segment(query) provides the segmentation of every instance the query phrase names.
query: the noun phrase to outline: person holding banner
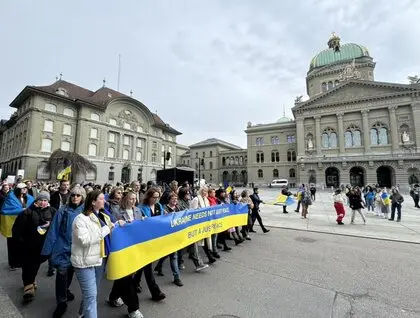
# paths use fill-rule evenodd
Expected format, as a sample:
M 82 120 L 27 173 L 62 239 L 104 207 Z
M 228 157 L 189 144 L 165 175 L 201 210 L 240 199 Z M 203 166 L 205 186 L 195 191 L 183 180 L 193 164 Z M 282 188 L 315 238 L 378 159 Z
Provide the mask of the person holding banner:
M 251 240 L 250 236 L 249 235 L 249 231 L 252 225 L 252 220 L 251 216 L 253 205 L 253 203 L 249 196 L 249 194 L 247 190 L 243 190 L 241 194 L 240 203 L 247 204 L 248 206 L 248 220 L 247 225 L 242 226 L 241 232 L 243 237 L 247 240 Z
M 198 272 L 204 269 L 208 268 L 208 264 L 204 264 L 199 254 L 198 250 L 198 246 L 197 242 L 195 242 L 188 247 L 189 257 L 193 262 L 196 268 L 196 272 Z M 181 187 L 178 194 L 179 196 L 178 205 L 179 211 L 189 210 L 190 206 L 190 202 L 191 196 L 190 190 L 186 187 Z
M 140 206 L 138 206 L 142 215 L 141 218 L 151 217 L 155 216 L 162 215 L 164 210 L 161 204 L 158 202 L 160 197 L 160 192 L 159 188 L 155 187 L 151 187 L 146 191 L 143 202 Z M 152 296 L 152 300 L 156 301 L 160 301 L 166 298 L 166 296 L 160 289 L 156 282 L 153 271 L 152 262 L 138 271 L 135 276 L 135 281 L 136 287 L 138 292 L 142 290 L 140 286 L 142 273 L 144 272 L 147 285 Z
M 99 190 L 93 190 L 87 195 L 83 213 L 77 215 L 73 222 L 72 229 L 71 262 L 76 274 L 82 292 L 83 314 L 84 318 L 97 318 L 97 296 L 102 278 L 103 272 L 103 260 L 106 256 L 105 247 L 105 240 L 111 232 L 114 224 L 107 224 L 98 217 L 100 211 L 104 209 L 104 194 Z M 119 220 L 118 223 L 122 227 L 126 222 Z
M 176 252 L 169 254 L 170 264 L 174 279 L 173 283 L 179 287 L 181 287 L 184 285 L 180 279 L 180 271 L 178 265 L 178 250 Z M 174 191 L 167 196 L 168 202 L 164 208 L 166 214 L 179 212 L 179 209 L 177 205 L 178 201 L 178 196 Z M 154 270 L 158 276 L 164 276 L 162 270 L 163 263 L 167 256 L 165 256 L 158 261 L 156 266 Z
M 136 290 L 136 286 L 134 276 L 134 272 L 132 274 L 114 281 L 109 297 L 108 304 L 112 307 L 120 307 L 125 304 L 127 305 L 128 313 L 128 318 L 142 318 L 143 316 L 139 310 L 139 301 Z M 142 216 L 141 211 L 136 207 L 137 197 L 135 192 L 129 192 L 121 199 L 118 211 L 114 210 L 113 216 L 118 220 L 122 220 L 128 223 L 130 223 L 136 220 L 141 220 Z
M 210 205 L 208 198 L 208 187 L 206 186 L 202 186 L 199 190 L 197 195 L 195 198 L 191 200 L 190 205 L 190 209 L 196 209 L 200 208 L 209 207 Z M 213 250 L 212 247 L 212 242 L 211 237 L 207 237 L 204 241 L 202 246 L 205 253 L 208 258 L 209 262 L 209 264 L 214 264 L 212 263 L 216 262 L 216 258 L 212 255 L 211 251 Z

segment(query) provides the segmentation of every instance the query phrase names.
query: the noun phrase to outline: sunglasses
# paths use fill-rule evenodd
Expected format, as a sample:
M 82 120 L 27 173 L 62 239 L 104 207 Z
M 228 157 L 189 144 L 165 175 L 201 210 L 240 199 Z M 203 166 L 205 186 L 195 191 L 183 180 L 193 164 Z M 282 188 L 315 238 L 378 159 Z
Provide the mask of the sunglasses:
M 73 193 L 72 192 L 71 197 L 82 197 L 80 196 L 82 195 Z

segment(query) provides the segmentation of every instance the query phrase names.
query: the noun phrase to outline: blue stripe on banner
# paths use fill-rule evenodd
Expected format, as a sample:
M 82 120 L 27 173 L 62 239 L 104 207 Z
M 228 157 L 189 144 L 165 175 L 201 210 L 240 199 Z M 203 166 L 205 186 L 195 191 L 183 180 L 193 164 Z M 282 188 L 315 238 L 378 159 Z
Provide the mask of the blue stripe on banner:
M 227 205 L 220 205 L 193 210 L 186 210 L 165 215 L 148 218 L 141 220 L 137 220 L 132 223 L 124 225 L 124 229 L 117 227 L 112 231 L 110 252 L 115 252 L 136 244 L 142 243 L 170 234 L 183 230 L 188 227 L 212 220 L 221 219 L 228 216 L 248 213 L 248 205 L 244 204 L 229 204 Z M 143 231 L 146 227 L 149 231 Z

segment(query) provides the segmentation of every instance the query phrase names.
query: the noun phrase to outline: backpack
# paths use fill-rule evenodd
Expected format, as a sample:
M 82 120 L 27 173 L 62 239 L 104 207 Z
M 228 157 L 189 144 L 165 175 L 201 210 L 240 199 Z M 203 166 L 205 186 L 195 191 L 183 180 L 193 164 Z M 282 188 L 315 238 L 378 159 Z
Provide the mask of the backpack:
M 306 205 L 312 205 L 312 200 L 310 194 L 309 196 L 307 192 L 303 192 L 302 195 L 303 196 L 302 199 L 302 203 Z

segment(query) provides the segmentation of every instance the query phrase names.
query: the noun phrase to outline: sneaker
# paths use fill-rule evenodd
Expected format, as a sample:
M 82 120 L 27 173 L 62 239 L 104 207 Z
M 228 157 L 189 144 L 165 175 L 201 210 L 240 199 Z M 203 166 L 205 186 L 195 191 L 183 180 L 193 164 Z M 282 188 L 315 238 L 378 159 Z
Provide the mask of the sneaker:
M 344 223 L 342 222 L 337 222 L 339 226 L 340 225 L 344 225 Z
M 387 219 L 390 221 L 394 221 L 394 219 Z
M 24 287 L 24 292 L 23 297 L 24 301 L 32 301 L 35 296 L 35 289 L 33 284 L 31 284 Z
M 166 298 L 166 295 L 162 292 L 161 292 L 157 295 L 152 297 L 152 300 L 157 302 L 162 300 Z
M 268 229 L 263 229 L 263 233 L 267 233 L 271 231 Z
M 244 239 L 249 240 L 250 240 L 252 239 L 248 236 Z
M 175 278 L 173 283 L 179 287 L 182 287 L 183 285 L 182 281 L 178 278 Z
M 73 301 L 75 299 L 75 295 L 69 290 L 67 290 L 67 301 Z
M 131 318 L 144 318 L 143 314 L 138 310 L 137 310 L 133 312 L 128 314 L 128 317 Z
M 179 264 L 178 266 L 180 270 L 184 270 L 185 269 L 185 265 L 183 264 Z
M 157 276 L 159 276 L 163 277 L 164 275 L 162 271 L 155 271 Z
M 47 276 L 50 277 L 54 276 L 55 272 L 55 269 L 54 268 L 50 268 L 47 273 Z
M 233 249 L 227 246 L 226 245 L 223 249 L 223 251 L 229 251 Z
M 107 301 L 110 306 L 113 307 L 117 308 L 123 306 L 124 304 L 123 300 L 120 298 L 119 298 L 115 300 L 109 300 Z
M 217 260 L 215 258 L 211 258 L 210 260 L 209 258 L 209 264 L 212 264 L 216 262 Z
M 219 254 L 216 252 L 212 252 L 212 256 L 217 259 L 220 259 L 220 254 Z
M 67 309 L 67 304 L 65 303 L 59 303 L 56 308 L 54 312 L 53 313 L 53 318 L 61 318 L 63 316 Z
M 200 271 L 209 267 L 209 265 L 207 264 L 203 264 L 198 266 L 197 266 L 195 270 L 196 272 L 200 272 Z
M 256 233 L 256 231 L 252 229 L 250 230 L 249 231 L 249 232 L 254 233 Z

